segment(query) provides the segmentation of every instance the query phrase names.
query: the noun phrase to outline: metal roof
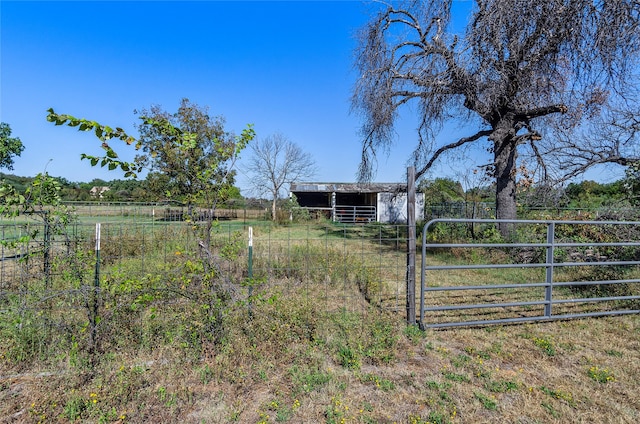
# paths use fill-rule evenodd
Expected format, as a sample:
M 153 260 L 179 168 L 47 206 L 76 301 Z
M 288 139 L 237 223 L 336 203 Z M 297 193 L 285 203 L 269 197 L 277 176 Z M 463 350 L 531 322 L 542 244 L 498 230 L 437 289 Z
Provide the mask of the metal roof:
M 407 187 L 406 183 L 358 183 L 306 182 L 293 182 L 290 187 L 290 192 L 326 192 L 349 193 L 372 193 L 389 192 L 393 193 L 398 192 L 406 192 Z

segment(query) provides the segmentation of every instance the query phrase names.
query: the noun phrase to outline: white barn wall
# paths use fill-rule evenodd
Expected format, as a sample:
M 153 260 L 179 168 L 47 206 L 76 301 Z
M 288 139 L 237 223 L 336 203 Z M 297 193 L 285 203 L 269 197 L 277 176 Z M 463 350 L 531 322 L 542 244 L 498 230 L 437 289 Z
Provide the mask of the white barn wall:
M 383 223 L 407 223 L 407 193 L 396 193 L 382 192 L 377 194 L 377 221 Z M 416 193 L 416 205 L 415 209 L 416 221 L 421 221 L 424 217 L 424 193 Z

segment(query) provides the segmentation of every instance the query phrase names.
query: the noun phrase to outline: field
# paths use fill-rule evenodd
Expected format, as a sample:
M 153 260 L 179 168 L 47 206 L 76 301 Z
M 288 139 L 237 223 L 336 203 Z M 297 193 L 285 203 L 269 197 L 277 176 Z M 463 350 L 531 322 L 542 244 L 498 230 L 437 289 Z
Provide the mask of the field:
M 95 258 L 92 225 L 78 225 L 72 233 L 83 236 L 72 246 L 60 235 L 53 238 L 49 268 L 32 258 L 28 264 L 3 262 L 0 313 L 0 422 L 43 422 L 332 423 L 454 423 L 498 422 L 523 423 L 575 422 L 634 423 L 640 420 L 640 319 L 638 315 L 529 324 L 421 331 L 415 326 L 406 326 L 404 312 L 405 235 L 402 227 L 368 226 L 340 226 L 328 223 L 276 226 L 241 220 L 224 222 L 215 228 L 209 253 L 217 259 L 207 262 L 197 244 L 198 225 L 148 220 L 132 215 L 103 224 L 102 252 Z M 249 258 L 247 225 L 253 226 L 254 244 Z M 478 280 L 467 274 L 447 277 Z M 437 261 L 451 260 L 444 254 Z

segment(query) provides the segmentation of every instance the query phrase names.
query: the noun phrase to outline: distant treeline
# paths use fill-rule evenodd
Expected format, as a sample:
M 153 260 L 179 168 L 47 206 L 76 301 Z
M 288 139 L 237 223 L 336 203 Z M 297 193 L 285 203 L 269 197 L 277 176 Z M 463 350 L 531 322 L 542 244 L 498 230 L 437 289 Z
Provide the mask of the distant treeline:
M 518 205 L 524 208 L 538 208 L 593 209 L 611 206 L 620 207 L 637 207 L 640 190 L 638 185 L 628 179 L 623 179 L 609 183 L 600 183 L 588 180 L 572 183 L 559 187 L 552 187 L 533 185 L 519 185 L 517 195 Z M 425 194 L 425 205 L 480 203 L 493 205 L 495 201 L 495 187 L 490 185 L 474 187 L 465 191 L 461 183 L 450 178 L 438 178 L 431 180 L 424 180 L 419 183 L 418 189 Z
M 624 179 L 609 183 L 601 183 L 587 180 L 577 183 L 571 183 L 565 186 L 552 188 L 533 185 L 519 187 L 518 201 L 521 206 L 529 208 L 597 208 L 625 204 L 629 206 L 637 206 L 639 187 Z M 147 180 L 110 180 L 94 179 L 88 182 L 71 182 L 62 177 L 55 177 L 61 187 L 61 194 L 63 201 L 79 201 L 154 202 L 171 200 L 180 201 L 180 199 L 166 199 L 159 195 L 163 191 L 154 186 Z M 422 180 L 418 185 L 418 190 L 424 193 L 426 206 L 457 203 L 480 203 L 493 204 L 495 200 L 495 189 L 492 185 L 479 186 L 464 190 L 461 182 L 448 178 L 438 178 L 431 180 Z M 263 208 L 266 204 L 266 199 L 244 198 L 237 188 L 222 206 L 232 208 Z M 0 173 L 0 180 L 5 180 L 23 194 L 34 177 L 23 177 L 10 174 Z
M 76 202 L 85 202 L 166 202 L 170 200 L 179 203 L 183 199 L 168 199 L 158 194 L 159 189 L 150 187 L 149 181 L 132 179 L 122 180 L 115 179 L 108 181 L 96 178 L 88 182 L 72 182 L 62 177 L 54 177 L 60 185 L 62 201 Z M 236 189 L 221 207 L 236 208 L 263 208 L 267 206 L 266 200 L 246 198 L 240 194 L 240 190 Z M 0 173 L 0 179 L 15 187 L 17 191 L 23 194 L 34 178 L 30 177 L 23 177 L 10 174 Z

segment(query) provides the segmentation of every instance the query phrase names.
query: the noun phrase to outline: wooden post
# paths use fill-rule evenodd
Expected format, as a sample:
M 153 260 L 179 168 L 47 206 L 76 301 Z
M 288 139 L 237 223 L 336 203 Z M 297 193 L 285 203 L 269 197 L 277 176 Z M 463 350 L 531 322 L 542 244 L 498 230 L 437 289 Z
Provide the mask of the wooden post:
M 407 172 L 407 224 L 408 228 L 407 245 L 407 255 L 406 296 L 407 320 L 407 325 L 414 325 L 416 322 L 416 303 L 415 299 L 416 279 L 415 265 L 416 261 L 416 231 L 415 196 L 415 167 L 408 167 Z

